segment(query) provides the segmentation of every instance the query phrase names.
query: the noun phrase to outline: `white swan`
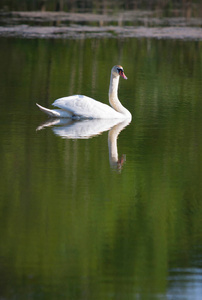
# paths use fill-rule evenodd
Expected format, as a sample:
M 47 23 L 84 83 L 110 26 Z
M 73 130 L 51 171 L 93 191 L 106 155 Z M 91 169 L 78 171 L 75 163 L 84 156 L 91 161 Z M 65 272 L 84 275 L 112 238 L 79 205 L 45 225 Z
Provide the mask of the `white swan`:
M 39 108 L 39 109 L 47 114 L 52 117 L 62 118 L 83 119 L 130 119 L 132 118 L 131 114 L 121 103 L 118 98 L 118 90 L 119 78 L 120 76 L 125 79 L 127 79 L 124 73 L 122 66 L 117 65 L 112 68 L 111 73 L 110 83 L 109 90 L 109 100 L 111 107 L 110 106 L 97 101 L 89 97 L 81 95 L 75 95 L 67 97 L 60 98 L 54 101 L 52 105 L 57 107 L 60 109 L 48 109 L 38 104 L 36 104 Z

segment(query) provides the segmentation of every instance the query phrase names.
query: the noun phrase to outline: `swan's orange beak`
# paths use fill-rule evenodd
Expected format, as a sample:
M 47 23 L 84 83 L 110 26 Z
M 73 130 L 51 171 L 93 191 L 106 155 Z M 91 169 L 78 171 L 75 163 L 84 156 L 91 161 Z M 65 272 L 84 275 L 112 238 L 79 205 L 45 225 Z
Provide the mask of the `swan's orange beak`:
M 127 79 L 127 78 L 123 71 L 121 70 L 120 69 L 119 74 L 122 78 Z

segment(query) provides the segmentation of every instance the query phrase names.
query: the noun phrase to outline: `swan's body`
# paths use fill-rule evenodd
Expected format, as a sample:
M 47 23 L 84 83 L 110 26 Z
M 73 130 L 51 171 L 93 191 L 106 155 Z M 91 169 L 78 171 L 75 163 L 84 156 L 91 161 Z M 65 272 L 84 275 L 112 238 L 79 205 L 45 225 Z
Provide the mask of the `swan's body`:
M 109 90 L 109 101 L 111 106 L 105 104 L 95 100 L 89 97 L 81 95 L 75 95 L 67 97 L 60 98 L 54 101 L 52 105 L 57 107 L 60 109 L 48 109 L 38 104 L 37 105 L 40 109 L 47 114 L 52 117 L 62 118 L 85 119 L 131 119 L 131 114 L 121 103 L 118 98 L 118 89 L 119 79 L 121 75 L 125 79 L 127 79 L 121 66 L 117 65 L 112 68 L 111 73 L 110 83 Z

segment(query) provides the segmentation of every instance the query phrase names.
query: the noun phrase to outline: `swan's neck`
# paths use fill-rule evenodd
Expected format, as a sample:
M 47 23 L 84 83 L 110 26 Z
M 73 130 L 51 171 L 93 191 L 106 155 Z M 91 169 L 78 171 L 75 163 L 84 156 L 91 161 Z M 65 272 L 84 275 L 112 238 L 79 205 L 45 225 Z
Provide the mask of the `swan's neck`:
M 118 98 L 118 90 L 119 80 L 119 76 L 115 76 L 112 72 L 110 80 L 109 93 L 109 102 L 112 107 L 118 112 L 127 116 L 131 116 L 130 112 L 122 105 Z

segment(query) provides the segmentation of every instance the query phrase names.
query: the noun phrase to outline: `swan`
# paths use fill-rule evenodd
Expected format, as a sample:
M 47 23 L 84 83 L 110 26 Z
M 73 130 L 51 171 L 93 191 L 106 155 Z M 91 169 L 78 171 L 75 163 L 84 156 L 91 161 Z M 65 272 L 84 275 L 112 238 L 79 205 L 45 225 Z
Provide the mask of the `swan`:
M 52 105 L 60 109 L 49 109 L 42 106 L 36 103 L 40 110 L 52 117 L 61 118 L 84 119 L 130 119 L 132 118 L 131 114 L 121 103 L 118 98 L 118 88 L 120 75 L 123 79 L 128 79 L 124 73 L 123 67 L 119 65 L 115 65 L 111 70 L 110 84 L 109 89 L 109 102 L 111 106 L 105 104 L 83 95 L 75 95 L 67 97 L 60 98 L 54 101 Z

